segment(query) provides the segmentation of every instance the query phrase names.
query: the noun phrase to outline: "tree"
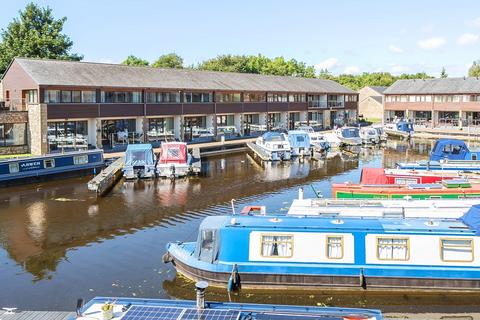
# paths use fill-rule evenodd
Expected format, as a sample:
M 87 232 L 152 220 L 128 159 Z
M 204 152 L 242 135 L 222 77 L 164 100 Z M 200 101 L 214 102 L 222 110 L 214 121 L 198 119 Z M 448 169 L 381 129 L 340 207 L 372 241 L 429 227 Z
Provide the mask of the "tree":
M 315 77 L 315 70 L 313 66 L 308 66 L 304 63 L 294 59 L 286 60 L 282 57 L 277 57 L 272 59 L 259 54 L 260 55 L 220 55 L 216 57 L 202 62 L 196 68 L 202 70 L 232 72 L 260 74 L 286 76 L 304 77 L 311 78 Z
M 0 74 L 3 74 L 14 57 L 47 58 L 52 59 L 73 60 L 78 61 L 82 59 L 83 55 L 74 54 L 70 53 L 73 43 L 68 36 L 62 33 L 63 27 L 67 18 L 54 19 L 50 7 L 42 8 L 33 3 L 29 3 L 23 11 L 19 11 L 19 17 L 14 19 L 6 28 L 1 30 L 0 55 Z
M 183 64 L 183 58 L 178 55 L 178 54 L 174 53 L 170 53 L 160 56 L 153 64 L 152 62 L 152 67 L 161 68 L 175 68 L 180 69 L 184 67 Z
M 146 60 L 144 60 L 133 55 L 129 55 L 122 63 L 122 64 L 132 66 L 148 66 L 149 64 L 150 63 Z
M 480 75 L 480 60 L 476 60 L 478 61 L 474 61 L 472 65 L 469 69 L 469 73 L 467 74 L 471 77 L 479 77 Z
M 444 67 L 442 67 L 441 74 L 440 73 L 440 78 L 447 78 L 448 76 Z

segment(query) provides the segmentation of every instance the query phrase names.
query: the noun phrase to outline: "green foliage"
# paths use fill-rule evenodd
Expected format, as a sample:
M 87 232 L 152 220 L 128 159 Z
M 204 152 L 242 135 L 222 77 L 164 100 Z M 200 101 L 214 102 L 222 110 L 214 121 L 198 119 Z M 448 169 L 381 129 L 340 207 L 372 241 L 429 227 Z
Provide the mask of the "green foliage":
M 161 68 L 175 68 L 180 69 L 184 67 L 183 64 L 183 58 L 178 55 L 178 54 L 174 53 L 170 53 L 160 56 L 153 64 L 152 62 L 152 67 Z
M 469 69 L 468 75 L 471 77 L 479 77 L 480 75 L 480 60 L 476 60 L 478 61 L 474 61 L 472 65 Z
M 57 20 L 52 16 L 52 10 L 48 7 L 42 8 L 32 2 L 28 4 L 24 10 L 19 12 L 19 17 L 14 19 L 8 26 L 6 30 L 2 28 L 1 35 L 2 39 L 0 43 L 0 74 L 3 74 L 13 58 L 18 57 L 42 58 L 72 60 L 81 60 L 83 56 L 69 53 L 73 43 L 67 35 L 61 33 L 65 22 L 68 18 L 64 17 Z
M 440 78 L 447 78 L 448 76 L 444 67 L 442 67 L 441 74 L 440 73 Z
M 387 72 L 383 72 L 365 73 L 358 75 L 343 74 L 336 76 L 331 75 L 328 71 L 323 72 L 323 74 L 321 70 L 319 77 L 323 79 L 327 79 L 336 81 L 341 84 L 354 90 L 358 90 L 366 86 L 390 86 L 396 81 L 400 79 L 427 79 L 432 77 L 423 72 L 414 74 L 403 74 L 399 76 L 395 76 Z
M 129 55 L 122 63 L 122 64 L 132 66 L 148 66 L 149 64 L 150 63 L 146 60 L 144 60 L 133 55 Z
M 310 78 L 315 77 L 315 70 L 313 66 L 308 66 L 304 63 L 294 59 L 286 60 L 282 57 L 277 57 L 272 59 L 262 55 L 220 55 L 215 58 L 204 61 L 197 66 L 196 68 L 200 70 L 219 71 L 249 73 L 285 76 L 305 77 Z

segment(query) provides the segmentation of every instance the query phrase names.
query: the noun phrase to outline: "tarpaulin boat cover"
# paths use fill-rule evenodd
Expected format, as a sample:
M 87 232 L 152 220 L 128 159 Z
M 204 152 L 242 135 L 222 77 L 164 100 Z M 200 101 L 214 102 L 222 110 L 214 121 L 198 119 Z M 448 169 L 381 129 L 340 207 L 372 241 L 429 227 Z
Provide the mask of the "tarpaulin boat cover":
M 154 154 L 153 149 L 151 144 L 129 144 L 126 151 L 125 156 L 125 166 L 141 166 L 154 165 L 155 163 Z
M 480 205 L 474 205 L 459 219 L 466 225 L 467 225 L 476 231 L 476 235 L 480 235 Z
M 388 184 L 388 180 L 385 174 L 385 172 L 383 168 L 363 168 L 361 174 L 360 180 L 360 184 L 378 185 L 383 184 Z
M 182 164 L 187 163 L 187 147 L 186 143 L 172 142 L 162 143 L 161 148 L 159 163 L 163 164 L 170 163 L 180 163 Z
M 293 130 L 288 132 L 288 137 L 289 143 L 292 148 L 303 148 L 307 149 L 310 148 L 310 139 L 309 134 L 303 131 L 293 131 Z

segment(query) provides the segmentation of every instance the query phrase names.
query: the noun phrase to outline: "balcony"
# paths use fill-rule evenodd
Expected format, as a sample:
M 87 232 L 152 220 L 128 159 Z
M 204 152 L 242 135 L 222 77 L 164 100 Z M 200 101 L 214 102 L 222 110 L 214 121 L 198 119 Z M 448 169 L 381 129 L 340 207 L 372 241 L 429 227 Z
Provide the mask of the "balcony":
M 327 104 L 328 108 L 344 108 L 344 102 L 342 101 L 328 101 Z
M 308 108 L 325 109 L 327 108 L 327 102 L 325 101 L 308 101 Z

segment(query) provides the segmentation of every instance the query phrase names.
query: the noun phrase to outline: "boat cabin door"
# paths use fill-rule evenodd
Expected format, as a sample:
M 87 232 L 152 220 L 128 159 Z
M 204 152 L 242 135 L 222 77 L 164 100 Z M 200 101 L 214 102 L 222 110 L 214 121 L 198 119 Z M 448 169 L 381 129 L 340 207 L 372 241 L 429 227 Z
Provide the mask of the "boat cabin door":
M 196 253 L 199 260 L 204 262 L 213 263 L 217 260 L 218 256 L 219 246 L 219 233 L 218 229 L 202 229 L 199 234 L 197 242 Z

